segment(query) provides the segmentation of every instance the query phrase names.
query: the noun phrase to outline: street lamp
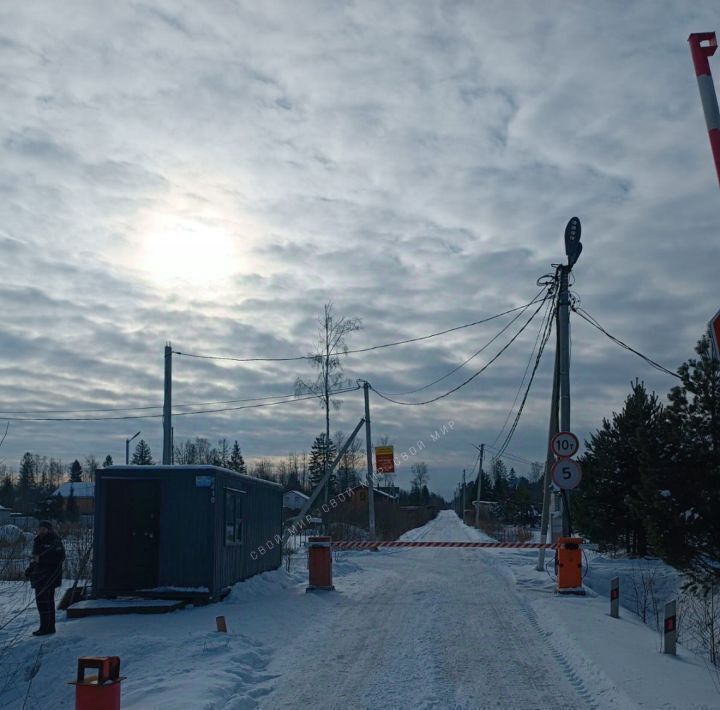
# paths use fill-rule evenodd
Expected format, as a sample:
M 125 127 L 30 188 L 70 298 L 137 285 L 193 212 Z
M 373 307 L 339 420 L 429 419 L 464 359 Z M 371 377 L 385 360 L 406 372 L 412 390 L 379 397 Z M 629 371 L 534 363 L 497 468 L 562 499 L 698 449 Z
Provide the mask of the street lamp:
M 140 435 L 141 431 L 139 431 L 129 438 L 126 438 L 125 443 L 125 454 L 126 452 L 125 461 L 126 465 L 129 465 L 129 448 L 130 442 Z

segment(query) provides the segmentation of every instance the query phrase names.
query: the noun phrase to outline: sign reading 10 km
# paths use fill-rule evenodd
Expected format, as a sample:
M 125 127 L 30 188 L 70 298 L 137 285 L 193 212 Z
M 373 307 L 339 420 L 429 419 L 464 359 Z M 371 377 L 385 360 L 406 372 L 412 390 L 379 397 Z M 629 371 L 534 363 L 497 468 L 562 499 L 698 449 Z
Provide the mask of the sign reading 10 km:
M 576 488 L 582 479 L 582 471 L 579 463 L 571 458 L 579 450 L 579 440 L 572 432 L 559 432 L 552 438 L 550 447 L 552 452 L 560 459 L 554 463 L 551 470 L 552 480 L 559 488 L 569 490 Z

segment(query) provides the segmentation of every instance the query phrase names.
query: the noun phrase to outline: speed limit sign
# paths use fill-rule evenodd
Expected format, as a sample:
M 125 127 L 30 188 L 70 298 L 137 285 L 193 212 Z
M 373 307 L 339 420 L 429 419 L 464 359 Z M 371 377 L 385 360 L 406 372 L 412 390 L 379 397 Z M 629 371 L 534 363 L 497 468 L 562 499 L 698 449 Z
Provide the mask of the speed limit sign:
M 559 432 L 551 439 L 551 452 L 560 458 L 569 458 L 575 455 L 579 448 L 579 441 L 576 435 L 570 432 Z
M 553 482 L 561 489 L 570 490 L 575 488 L 580 484 L 582 477 L 582 472 L 580 464 L 576 461 L 572 459 L 560 459 L 552 465 L 551 473 Z

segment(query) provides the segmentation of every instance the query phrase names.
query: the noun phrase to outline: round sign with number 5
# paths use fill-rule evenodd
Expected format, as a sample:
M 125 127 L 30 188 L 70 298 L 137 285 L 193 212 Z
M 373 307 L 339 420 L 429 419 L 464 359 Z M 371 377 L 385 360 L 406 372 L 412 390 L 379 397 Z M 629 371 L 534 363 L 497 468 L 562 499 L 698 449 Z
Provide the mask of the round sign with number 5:
M 562 458 L 569 458 L 575 455 L 579 448 L 579 441 L 576 435 L 570 432 L 559 432 L 551 439 L 551 451 L 556 456 Z
M 574 489 L 580 484 L 582 477 L 582 472 L 580 464 L 576 461 L 571 459 L 561 459 L 552 466 L 551 473 L 553 482 L 561 489 L 570 490 Z

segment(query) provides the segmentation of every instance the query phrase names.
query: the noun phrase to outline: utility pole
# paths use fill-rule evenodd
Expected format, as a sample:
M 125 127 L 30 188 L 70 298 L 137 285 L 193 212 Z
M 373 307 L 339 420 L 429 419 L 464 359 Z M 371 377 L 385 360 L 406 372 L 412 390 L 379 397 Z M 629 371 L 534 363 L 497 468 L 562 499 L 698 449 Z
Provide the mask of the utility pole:
M 559 365 L 560 401 L 560 431 L 570 432 L 570 376 L 569 327 L 569 295 L 568 288 L 569 275 L 571 267 L 562 265 L 560 269 L 560 288 L 558 302 L 558 315 Z M 563 502 L 562 509 L 562 521 L 563 537 L 571 536 L 569 509 L 569 491 L 562 491 L 562 498 Z
M 482 477 L 483 469 L 484 447 L 484 443 L 481 443 L 480 448 L 479 469 L 477 479 L 476 492 L 477 502 L 476 500 L 475 521 L 475 527 L 479 529 L 480 506 L 480 502 L 482 499 Z
M 467 470 L 463 469 L 463 477 L 462 481 L 463 489 L 462 506 L 463 504 L 461 519 L 464 524 L 464 514 L 466 507 L 467 490 L 466 485 L 466 471 Z
M 165 345 L 164 354 L 164 396 L 163 419 L 163 450 L 162 461 L 163 465 L 171 465 L 172 459 L 172 430 L 171 411 L 172 389 L 172 348 L 170 343 Z
M 374 488 L 373 473 L 372 450 L 371 429 L 369 399 L 369 384 L 366 380 L 363 386 L 364 391 L 365 407 L 366 450 L 367 468 L 368 505 L 369 513 L 369 532 L 371 541 L 375 539 L 376 532 L 374 500 Z

